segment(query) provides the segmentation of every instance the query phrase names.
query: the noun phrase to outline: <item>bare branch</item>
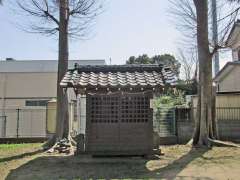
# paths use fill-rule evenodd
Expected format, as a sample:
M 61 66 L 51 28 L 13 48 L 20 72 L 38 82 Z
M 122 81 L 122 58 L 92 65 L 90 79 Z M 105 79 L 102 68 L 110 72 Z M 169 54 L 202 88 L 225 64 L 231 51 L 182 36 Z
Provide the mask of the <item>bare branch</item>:
M 184 50 L 179 48 L 178 51 L 178 56 L 177 58 L 178 60 L 181 64 L 181 70 L 182 68 L 181 72 L 183 76 L 184 74 L 184 81 L 185 79 L 187 83 L 191 81 L 194 77 L 195 70 L 197 62 L 196 53 L 194 49 L 192 51 L 188 52 L 184 51 Z
M 49 12 L 49 6 L 47 0 L 44 0 L 45 6 L 46 6 L 46 10 L 44 11 L 45 15 L 51 19 L 59 26 L 59 21 L 50 13 Z
M 24 28 L 24 31 L 33 33 L 37 33 L 49 35 L 53 35 L 57 33 L 59 29 L 59 4 L 58 0 L 17 0 L 16 5 L 24 12 L 26 16 L 30 16 L 33 20 L 28 20 L 26 28 Z M 71 38 L 81 37 L 81 38 L 88 35 L 91 27 L 92 27 L 95 21 L 97 16 L 102 12 L 102 3 L 99 3 L 104 0 L 69 0 L 68 18 L 67 17 L 68 25 L 68 33 Z
M 54 22 L 57 24 L 55 25 L 59 25 L 59 21 L 55 18 L 53 14 L 50 13 L 49 8 L 48 2 L 46 0 L 42 0 L 44 1 L 43 3 L 45 4 L 45 8 L 42 7 L 37 0 L 31 0 L 31 3 L 29 4 L 23 2 L 25 1 L 17 1 L 18 6 L 23 10 L 29 14 L 36 17 L 50 19 Z
M 193 46 L 196 47 L 196 14 L 194 5 L 193 0 L 180 0 L 176 1 L 170 0 L 171 4 L 172 4 L 172 8 L 170 12 L 174 17 L 176 27 L 183 35 L 183 40 L 188 48 Z M 231 5 L 222 0 L 222 4 L 218 6 L 219 10 L 221 7 L 221 13 L 218 18 L 219 30 L 218 37 L 219 35 L 219 40 L 218 44 L 215 44 L 212 40 L 211 36 L 213 36 L 213 35 L 210 30 L 209 32 L 209 45 L 212 50 L 211 53 L 212 55 L 218 51 L 218 49 L 222 49 L 222 48 L 226 47 L 226 41 L 228 37 L 230 31 L 239 14 L 240 8 L 235 6 L 235 4 L 232 8 Z M 210 18 L 211 18 L 212 15 L 210 9 L 208 13 L 209 15 L 209 22 L 211 22 Z M 220 4 L 221 0 L 217 2 Z
M 222 18 L 218 20 L 218 22 L 222 21 L 234 15 L 234 14 L 238 14 L 238 13 L 240 9 L 240 7 L 237 8 L 233 11 L 229 13 L 229 14 Z

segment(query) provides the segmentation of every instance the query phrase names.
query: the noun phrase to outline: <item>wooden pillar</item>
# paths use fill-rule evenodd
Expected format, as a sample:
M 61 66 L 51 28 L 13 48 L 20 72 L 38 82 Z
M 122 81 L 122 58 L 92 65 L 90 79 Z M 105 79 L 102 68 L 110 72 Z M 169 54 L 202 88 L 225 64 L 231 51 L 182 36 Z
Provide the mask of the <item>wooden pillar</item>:
M 77 97 L 77 111 L 78 127 L 77 145 L 77 153 L 85 152 L 85 142 L 86 126 L 86 95 L 82 95 L 78 94 Z

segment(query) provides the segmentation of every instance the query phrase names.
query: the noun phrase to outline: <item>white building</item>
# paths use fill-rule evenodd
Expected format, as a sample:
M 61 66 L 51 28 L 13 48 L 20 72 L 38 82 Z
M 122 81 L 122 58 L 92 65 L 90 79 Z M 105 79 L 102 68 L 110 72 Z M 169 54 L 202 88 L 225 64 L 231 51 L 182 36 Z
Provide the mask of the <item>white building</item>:
M 217 89 L 218 93 L 240 93 L 240 81 L 239 77 L 240 71 L 240 61 L 235 61 L 233 62 L 228 62 L 216 76 L 214 79 L 215 82 L 217 86 Z
M 214 80 L 217 86 L 217 89 L 218 93 L 226 93 L 231 94 L 235 93 L 240 93 L 240 81 L 239 77 L 240 71 L 240 20 L 237 20 L 234 25 L 230 33 L 227 41 L 227 45 L 232 51 L 232 58 L 233 62 L 229 62 L 223 67 L 221 71 L 220 70 L 214 79 Z
M 239 61 L 240 59 L 240 20 L 237 20 L 234 25 L 231 31 L 227 40 L 227 46 L 231 48 L 232 52 L 232 57 L 233 61 Z
M 57 70 L 58 62 L 55 60 L 31 60 L 21 61 L 9 59 L 4 61 L 0 61 L 0 137 L 46 137 L 46 117 L 47 119 L 46 105 L 49 100 L 56 98 L 57 76 Z M 73 68 L 75 63 L 82 65 L 104 65 L 106 60 L 74 60 L 69 62 L 69 68 Z

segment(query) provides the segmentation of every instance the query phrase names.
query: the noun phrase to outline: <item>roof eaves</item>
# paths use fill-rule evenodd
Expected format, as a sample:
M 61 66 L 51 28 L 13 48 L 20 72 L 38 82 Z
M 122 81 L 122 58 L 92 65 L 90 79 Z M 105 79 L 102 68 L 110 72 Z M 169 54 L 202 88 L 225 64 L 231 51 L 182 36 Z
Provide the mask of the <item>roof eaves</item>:
M 237 20 L 234 24 L 229 34 L 225 44 L 229 47 L 231 47 L 233 45 L 232 38 L 236 28 L 239 27 L 240 27 L 240 20 Z
M 235 65 L 240 65 L 240 63 L 232 62 L 228 62 L 217 74 L 213 79 L 213 81 L 218 82 L 225 77 L 228 73 L 229 71 L 233 70 L 231 69 L 234 68 Z M 227 73 L 226 71 L 225 76 L 223 73 L 228 69 L 229 69 Z
M 83 66 L 76 64 L 75 66 L 75 70 L 78 70 L 79 73 L 84 72 L 88 73 L 91 72 L 98 73 L 103 72 L 101 73 L 114 72 L 133 72 L 137 71 L 138 72 L 151 71 L 155 71 L 159 72 L 162 71 L 163 66 L 161 65 L 144 65 L 140 64 L 136 65 L 87 65 Z

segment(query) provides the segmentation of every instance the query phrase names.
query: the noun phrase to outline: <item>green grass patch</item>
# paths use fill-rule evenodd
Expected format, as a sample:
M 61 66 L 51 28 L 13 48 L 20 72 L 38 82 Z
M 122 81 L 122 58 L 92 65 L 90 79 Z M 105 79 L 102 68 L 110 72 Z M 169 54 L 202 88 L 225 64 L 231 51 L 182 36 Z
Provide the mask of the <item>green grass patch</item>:
M 34 147 L 38 147 L 39 146 L 40 148 L 41 143 L 25 143 L 21 144 L 0 144 L 0 150 L 12 150 L 22 148 Z
M 0 159 L 3 158 L 14 156 L 21 154 L 39 149 L 40 149 L 40 148 L 42 144 L 40 143 L 24 143 L 22 144 L 0 144 Z

